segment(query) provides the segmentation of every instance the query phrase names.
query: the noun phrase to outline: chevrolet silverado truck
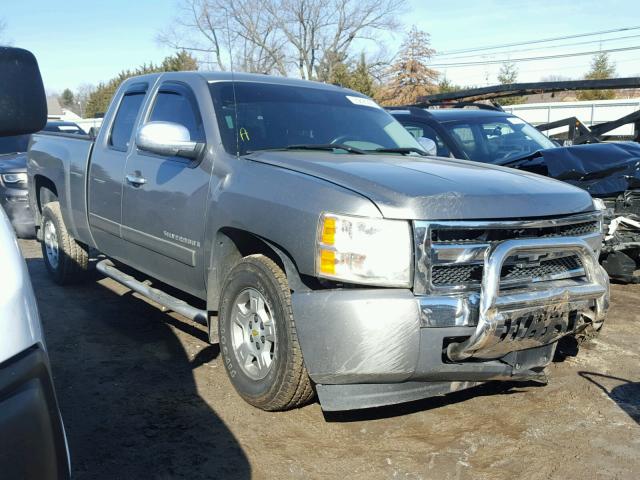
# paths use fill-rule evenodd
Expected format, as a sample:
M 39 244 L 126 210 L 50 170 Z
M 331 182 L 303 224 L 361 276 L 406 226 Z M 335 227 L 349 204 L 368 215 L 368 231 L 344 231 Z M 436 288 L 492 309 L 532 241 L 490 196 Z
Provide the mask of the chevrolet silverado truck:
M 587 192 L 555 180 L 516 170 L 459 160 L 431 157 L 401 124 L 369 98 L 348 89 L 318 83 L 260 75 L 226 73 L 180 72 L 134 77 L 124 82 L 115 94 L 97 138 L 45 133 L 34 135 L 28 153 L 29 186 L 46 265 L 54 280 L 64 285 L 82 278 L 94 249 L 101 253 L 96 269 L 165 307 L 207 325 L 211 342 L 218 341 L 226 371 L 240 397 L 264 410 L 283 410 L 307 403 L 316 393 L 324 410 L 343 410 L 378 406 L 444 394 L 492 380 L 542 380 L 560 337 L 601 327 L 608 305 L 608 278 L 597 260 L 602 238 L 602 214 Z

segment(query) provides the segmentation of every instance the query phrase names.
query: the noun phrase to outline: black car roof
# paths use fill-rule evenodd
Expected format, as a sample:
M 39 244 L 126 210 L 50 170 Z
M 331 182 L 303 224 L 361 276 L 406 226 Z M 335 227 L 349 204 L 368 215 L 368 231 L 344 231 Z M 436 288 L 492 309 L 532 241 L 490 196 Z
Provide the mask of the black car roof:
M 474 109 L 452 108 L 448 108 L 444 109 L 429 109 L 423 110 L 428 114 L 439 121 L 454 121 L 475 118 L 501 118 L 514 116 L 512 114 L 505 112 L 494 110 Z M 399 112 L 406 111 L 404 108 L 389 108 L 389 113 L 401 115 Z
M 76 123 L 68 121 L 53 120 L 49 120 L 46 124 L 48 126 L 74 126 L 80 128 Z

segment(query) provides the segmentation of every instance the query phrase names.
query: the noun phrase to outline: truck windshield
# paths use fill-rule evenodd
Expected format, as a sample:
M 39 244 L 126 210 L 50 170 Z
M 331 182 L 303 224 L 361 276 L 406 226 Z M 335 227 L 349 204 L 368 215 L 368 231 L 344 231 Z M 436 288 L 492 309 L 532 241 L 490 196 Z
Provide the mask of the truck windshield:
M 328 89 L 252 82 L 235 82 L 235 93 L 232 82 L 214 82 L 210 87 L 225 150 L 229 153 L 244 155 L 253 151 L 290 148 L 294 146 L 303 146 L 307 149 L 316 146 L 323 149 L 334 143 L 353 148 L 333 150 L 337 153 L 352 153 L 356 150 L 373 151 L 380 149 L 406 149 L 410 152 L 423 150 L 416 140 L 392 117 L 368 98 L 349 91 L 342 92 Z
M 448 130 L 454 140 L 464 152 L 470 160 L 488 163 L 500 164 L 529 155 L 537 151 L 557 147 L 554 143 L 528 123 L 515 116 L 475 118 L 463 121 L 449 122 L 444 123 L 444 127 Z
M 18 135 L 16 136 L 0 137 L 0 155 L 14 153 L 27 152 L 30 135 Z

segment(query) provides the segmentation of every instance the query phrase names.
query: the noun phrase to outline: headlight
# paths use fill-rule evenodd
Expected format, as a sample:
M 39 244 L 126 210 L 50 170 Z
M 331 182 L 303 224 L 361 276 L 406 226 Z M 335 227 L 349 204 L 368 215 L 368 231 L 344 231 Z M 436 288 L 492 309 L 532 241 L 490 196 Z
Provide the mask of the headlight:
M 357 217 L 329 214 L 323 214 L 320 218 L 317 241 L 316 270 L 318 276 L 352 283 L 384 286 L 409 287 L 411 282 L 412 246 L 410 224 L 404 221 Z
M 1 174 L 3 182 L 9 184 L 22 183 L 26 183 L 27 181 L 27 174 L 25 173 L 10 173 L 6 174 Z
M 592 201 L 593 201 L 593 205 L 595 210 L 604 211 L 608 208 L 607 207 L 604 201 L 600 198 L 593 198 Z

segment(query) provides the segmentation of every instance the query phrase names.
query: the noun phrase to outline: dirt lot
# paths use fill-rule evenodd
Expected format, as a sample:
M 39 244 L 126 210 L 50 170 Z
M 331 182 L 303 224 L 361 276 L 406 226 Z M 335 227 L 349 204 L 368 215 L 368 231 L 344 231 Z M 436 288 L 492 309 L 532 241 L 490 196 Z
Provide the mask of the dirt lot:
M 61 289 L 48 279 L 37 242 L 20 242 L 31 273 L 46 334 L 59 400 L 69 440 L 75 479 L 323 478 L 474 479 L 522 478 L 538 479 L 559 478 L 640 479 L 640 286 L 614 286 L 612 310 L 602 335 L 590 347 L 551 365 L 549 386 L 488 384 L 471 391 L 405 405 L 324 417 L 318 403 L 287 413 L 266 413 L 248 406 L 236 395 L 225 375 L 217 345 L 207 345 L 204 328 L 174 314 L 166 314 L 115 283 L 97 276 L 83 285 Z

